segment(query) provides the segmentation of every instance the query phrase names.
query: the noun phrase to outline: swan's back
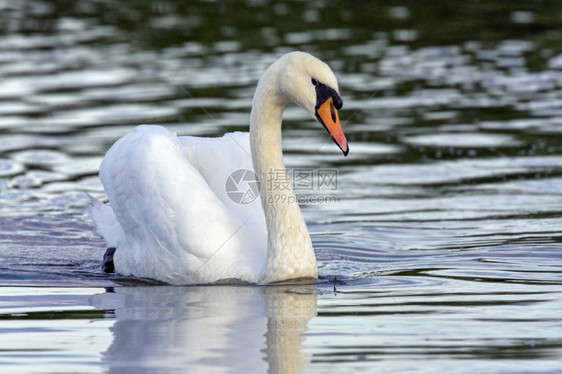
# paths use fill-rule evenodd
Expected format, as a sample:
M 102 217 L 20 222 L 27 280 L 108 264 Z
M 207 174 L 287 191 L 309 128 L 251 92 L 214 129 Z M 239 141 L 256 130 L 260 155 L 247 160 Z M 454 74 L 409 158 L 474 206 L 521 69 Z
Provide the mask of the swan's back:
M 252 162 L 249 153 L 249 137 L 247 133 L 236 133 L 217 138 L 178 137 L 160 126 L 140 126 L 116 142 L 108 152 L 100 168 L 100 178 L 108 195 L 115 218 L 123 231 L 115 230 L 105 236 L 120 233 L 122 237 L 105 237 L 107 243 L 116 242 L 115 265 L 122 274 L 156 279 L 175 284 L 208 283 L 227 278 L 235 278 L 249 282 L 256 282 L 265 259 L 267 243 L 265 220 L 259 198 L 249 204 L 238 204 L 229 197 L 225 187 L 229 175 L 236 170 L 243 168 L 252 170 Z M 103 217 L 106 227 L 110 214 L 105 210 Z M 102 215 L 93 215 L 97 225 Z
M 222 138 L 212 137 L 201 137 L 183 136 L 178 138 L 187 158 L 192 166 L 198 171 L 208 184 L 211 189 L 227 208 L 235 211 L 239 211 L 243 210 L 252 212 L 256 209 L 263 214 L 259 198 L 255 198 L 255 204 L 240 204 L 236 202 L 234 196 L 228 190 L 226 183 L 230 176 L 234 173 L 240 170 L 249 170 L 253 173 L 253 169 L 249 139 L 249 133 L 237 132 L 225 134 Z

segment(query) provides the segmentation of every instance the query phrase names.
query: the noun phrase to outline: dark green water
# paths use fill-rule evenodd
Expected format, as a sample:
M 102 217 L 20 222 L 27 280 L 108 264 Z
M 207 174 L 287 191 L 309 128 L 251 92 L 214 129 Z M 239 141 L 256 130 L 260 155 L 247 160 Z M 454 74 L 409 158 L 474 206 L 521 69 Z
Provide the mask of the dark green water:
M 562 366 L 562 234 L 562 3 L 554 1 L 513 2 L 469 1 L 244 2 L 104 1 L 6 1 L 0 4 L 0 369 L 5 373 L 298 372 L 556 373 Z M 226 131 L 247 130 L 252 93 L 262 71 L 282 53 L 302 49 L 328 62 L 338 77 L 344 106 L 340 114 L 351 152 L 345 159 L 322 128 L 297 107 L 287 108 L 284 124 L 285 161 L 288 167 L 337 170 L 335 189 L 302 193 L 303 210 L 316 250 L 321 278 L 315 285 L 179 287 L 160 286 L 101 272 L 98 267 L 105 248 L 86 214 L 87 192 L 104 200 L 105 195 L 97 176 L 98 165 L 113 142 L 140 123 L 160 123 L 183 135 L 220 136 Z

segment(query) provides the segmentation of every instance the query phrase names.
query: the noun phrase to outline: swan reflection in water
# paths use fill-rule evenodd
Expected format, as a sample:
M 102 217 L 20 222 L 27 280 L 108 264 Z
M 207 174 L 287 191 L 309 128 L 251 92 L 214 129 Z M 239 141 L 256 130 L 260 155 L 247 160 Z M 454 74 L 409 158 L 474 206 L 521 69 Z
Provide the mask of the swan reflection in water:
M 259 372 L 282 373 L 300 373 L 311 359 L 304 351 L 304 336 L 309 320 L 316 315 L 317 299 L 316 287 L 311 285 L 301 286 L 211 286 L 191 287 L 157 286 L 117 287 L 91 297 L 92 306 L 114 313 L 116 320 L 111 329 L 113 341 L 102 357 L 111 373 L 136 373 L 144 371 L 186 369 L 190 372 L 225 372 L 248 373 Z

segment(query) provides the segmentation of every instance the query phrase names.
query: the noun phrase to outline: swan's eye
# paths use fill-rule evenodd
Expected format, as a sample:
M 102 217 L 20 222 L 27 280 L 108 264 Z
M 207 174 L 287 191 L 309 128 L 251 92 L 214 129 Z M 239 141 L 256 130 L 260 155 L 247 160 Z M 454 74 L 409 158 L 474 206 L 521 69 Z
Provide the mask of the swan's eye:
M 318 81 L 316 79 L 312 78 L 311 81 L 311 83 L 315 86 L 319 85 L 318 84 Z

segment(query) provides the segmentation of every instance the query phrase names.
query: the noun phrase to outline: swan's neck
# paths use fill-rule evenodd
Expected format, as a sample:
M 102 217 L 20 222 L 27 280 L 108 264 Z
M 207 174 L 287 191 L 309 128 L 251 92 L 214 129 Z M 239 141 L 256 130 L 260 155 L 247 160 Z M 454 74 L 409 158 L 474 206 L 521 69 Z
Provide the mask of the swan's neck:
M 261 278 L 261 283 L 269 283 L 282 280 L 298 278 L 317 278 L 316 260 L 309 235 L 292 186 L 292 182 L 287 183 L 288 173 L 283 163 L 281 142 L 282 142 L 281 130 L 282 114 L 288 100 L 277 90 L 275 72 L 266 72 L 257 88 L 252 109 L 250 128 L 250 139 L 253 164 L 261 185 L 260 196 L 265 215 L 268 233 L 268 251 L 266 261 Z

